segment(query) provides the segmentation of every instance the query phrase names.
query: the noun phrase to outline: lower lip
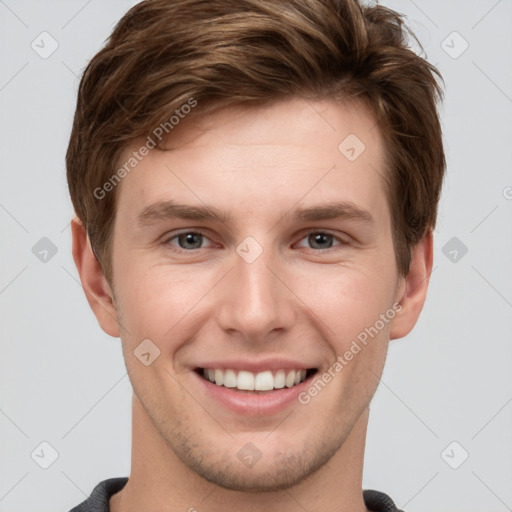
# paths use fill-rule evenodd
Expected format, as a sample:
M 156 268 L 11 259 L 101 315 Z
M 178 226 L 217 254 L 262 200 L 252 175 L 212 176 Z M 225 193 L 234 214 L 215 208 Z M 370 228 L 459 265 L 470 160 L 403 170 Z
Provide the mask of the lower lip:
M 275 414 L 289 406 L 293 403 L 298 401 L 298 395 L 308 387 L 313 376 L 309 376 L 306 380 L 301 383 L 290 388 L 284 388 L 275 390 L 267 393 L 259 394 L 248 392 L 240 392 L 236 391 L 232 388 L 217 385 L 203 378 L 194 371 L 195 376 L 203 387 L 206 393 L 223 406 L 239 414 L 248 415 L 271 415 Z

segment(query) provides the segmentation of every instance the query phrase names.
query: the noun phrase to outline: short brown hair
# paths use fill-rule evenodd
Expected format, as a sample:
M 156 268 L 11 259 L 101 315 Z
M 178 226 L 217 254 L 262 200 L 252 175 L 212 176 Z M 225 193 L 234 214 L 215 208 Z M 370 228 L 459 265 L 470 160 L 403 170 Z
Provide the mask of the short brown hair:
M 387 191 L 393 224 L 393 237 L 398 270 L 404 275 L 409 271 L 410 249 L 434 228 L 446 161 L 436 103 L 444 96 L 436 78 L 443 80 L 438 70 L 409 48 L 410 35 L 400 14 L 381 6 L 364 6 L 355 0 L 146 0 L 131 8 L 118 24 L 103 49 L 90 61 L 80 82 L 76 111 L 66 159 L 68 184 L 75 211 L 87 231 L 94 252 L 107 278 L 112 279 L 111 240 L 116 208 L 116 190 L 99 200 L 94 192 L 114 174 L 122 151 L 136 138 L 149 136 L 156 127 L 192 98 L 199 104 L 192 115 L 214 108 L 237 104 L 260 104 L 296 95 L 317 99 L 363 100 L 374 116 L 385 142 Z

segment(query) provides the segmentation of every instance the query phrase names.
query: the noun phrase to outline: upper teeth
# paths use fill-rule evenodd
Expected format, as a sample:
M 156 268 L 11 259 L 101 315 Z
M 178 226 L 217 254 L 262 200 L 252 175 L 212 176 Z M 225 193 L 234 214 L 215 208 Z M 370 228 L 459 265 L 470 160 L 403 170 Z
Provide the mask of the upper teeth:
M 244 390 L 252 390 L 261 391 L 284 388 L 285 386 L 289 388 L 305 380 L 306 374 L 306 369 L 296 370 L 278 370 L 274 373 L 269 370 L 257 373 L 245 371 L 238 371 L 238 375 L 233 369 L 203 369 L 203 377 L 222 386 Z

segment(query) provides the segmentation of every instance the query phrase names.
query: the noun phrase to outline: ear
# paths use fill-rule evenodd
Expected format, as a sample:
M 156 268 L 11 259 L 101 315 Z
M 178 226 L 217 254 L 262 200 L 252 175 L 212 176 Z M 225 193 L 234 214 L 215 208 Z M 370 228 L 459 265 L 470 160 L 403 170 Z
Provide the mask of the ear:
M 411 261 L 409 271 L 406 276 L 401 278 L 402 281 L 399 286 L 399 291 L 396 300 L 401 306 L 401 310 L 397 312 L 392 324 L 390 332 L 390 339 L 397 339 L 405 336 L 410 333 L 417 321 L 422 310 L 425 301 L 433 263 L 433 235 L 431 230 L 416 246 L 411 249 Z
M 89 304 L 96 317 L 101 328 L 108 334 L 114 337 L 119 337 L 120 334 L 117 311 L 115 306 L 112 291 L 104 275 L 100 265 L 92 250 L 85 228 L 79 219 L 76 217 L 71 221 L 72 239 L 72 252 L 74 261 L 78 271 L 85 294 Z

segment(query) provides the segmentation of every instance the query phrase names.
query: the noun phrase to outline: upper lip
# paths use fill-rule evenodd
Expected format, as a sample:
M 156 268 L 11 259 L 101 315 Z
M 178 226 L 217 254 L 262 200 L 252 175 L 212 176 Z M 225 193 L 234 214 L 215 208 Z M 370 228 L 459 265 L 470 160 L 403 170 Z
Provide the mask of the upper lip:
M 194 368 L 211 369 L 220 369 L 225 370 L 230 369 L 247 371 L 257 373 L 267 370 L 292 369 L 314 369 L 318 367 L 316 366 L 295 360 L 278 358 L 270 358 L 256 361 L 244 359 L 224 360 L 210 361 L 199 364 Z

